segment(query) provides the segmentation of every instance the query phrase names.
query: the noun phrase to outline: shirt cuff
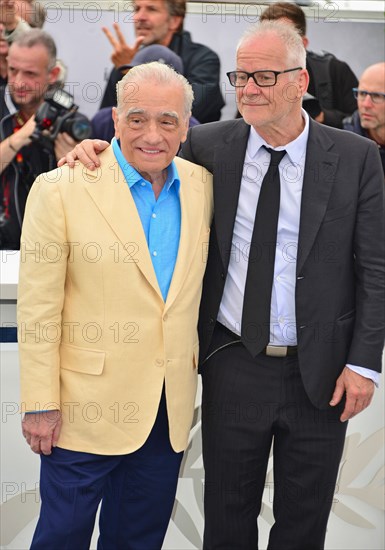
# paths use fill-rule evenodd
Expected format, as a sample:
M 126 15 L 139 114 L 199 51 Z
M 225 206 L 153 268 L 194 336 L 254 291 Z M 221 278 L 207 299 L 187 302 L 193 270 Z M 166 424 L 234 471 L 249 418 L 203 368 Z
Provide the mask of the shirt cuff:
M 40 413 L 51 412 L 53 409 L 49 410 L 45 410 L 29 411 L 25 411 L 25 414 L 36 414 Z
M 380 375 L 380 373 L 367 368 L 362 367 L 355 365 L 347 364 L 346 367 L 360 375 L 373 381 L 377 388 L 379 387 Z

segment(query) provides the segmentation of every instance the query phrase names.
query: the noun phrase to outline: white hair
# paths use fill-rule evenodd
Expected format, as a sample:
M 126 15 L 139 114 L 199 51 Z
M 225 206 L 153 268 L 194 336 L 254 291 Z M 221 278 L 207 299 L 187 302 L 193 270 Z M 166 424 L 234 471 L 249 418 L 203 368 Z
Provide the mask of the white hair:
M 306 51 L 302 39 L 297 30 L 293 28 L 289 25 L 279 21 L 263 21 L 250 27 L 245 31 L 240 40 L 237 47 L 237 54 L 241 46 L 245 46 L 245 43 L 254 38 L 262 38 L 268 35 L 274 35 L 279 38 L 286 48 L 287 56 L 286 60 L 289 67 L 292 65 L 306 68 Z
M 132 67 L 124 77 L 117 84 L 117 108 L 118 112 L 122 112 L 125 101 L 124 97 L 128 90 L 133 90 L 132 86 L 136 87 L 140 83 L 156 82 L 161 85 L 165 85 L 178 87 L 183 91 L 184 101 L 184 113 L 185 117 L 190 117 L 194 95 L 191 85 L 184 76 L 178 73 L 173 68 L 163 63 L 155 62 L 151 62 Z

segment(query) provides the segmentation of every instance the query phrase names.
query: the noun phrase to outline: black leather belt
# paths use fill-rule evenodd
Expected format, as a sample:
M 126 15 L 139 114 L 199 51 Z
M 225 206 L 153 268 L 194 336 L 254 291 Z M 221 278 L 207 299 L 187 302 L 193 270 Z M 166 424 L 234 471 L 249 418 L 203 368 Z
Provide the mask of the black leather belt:
M 284 357 L 297 355 L 298 350 L 298 346 L 283 346 L 269 345 L 261 351 L 264 355 L 274 357 Z M 229 329 L 221 323 L 217 322 L 216 324 L 218 328 L 227 334 L 231 338 L 234 343 L 237 342 L 241 343 L 242 341 L 240 336 L 234 333 Z

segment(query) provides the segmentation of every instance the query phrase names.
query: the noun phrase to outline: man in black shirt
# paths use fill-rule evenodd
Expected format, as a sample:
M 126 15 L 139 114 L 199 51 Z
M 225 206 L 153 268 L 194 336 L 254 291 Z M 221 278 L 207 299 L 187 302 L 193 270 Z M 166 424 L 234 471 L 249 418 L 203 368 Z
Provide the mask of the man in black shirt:
M 219 120 L 224 102 L 219 85 L 220 71 L 220 63 L 217 54 L 206 46 L 193 42 L 190 33 L 183 30 L 183 22 L 186 10 L 186 0 L 133 0 L 134 13 L 133 18 L 135 28 L 136 40 L 133 46 L 127 45 L 117 22 L 114 26 L 117 38 L 106 28 L 102 28 L 114 49 L 111 58 L 115 66 L 111 73 L 100 108 L 116 105 L 116 83 L 122 78 L 122 74 L 117 70 L 120 66 L 129 64 L 140 47 L 144 47 L 153 44 L 158 44 L 168 47 L 182 59 L 184 70 L 183 74 L 192 86 L 194 93 L 194 101 L 192 111 L 193 116 L 201 123 Z
M 20 245 L 20 235 L 26 199 L 29 191 L 37 176 L 56 167 L 56 161 L 66 152 L 72 149 L 76 143 L 68 134 L 60 133 L 54 141 L 45 140 L 43 143 L 30 140 L 36 127 L 35 114 L 42 103 L 48 89 L 57 82 L 60 70 L 56 63 L 56 46 L 50 35 L 40 29 L 36 29 L 23 34 L 16 38 L 9 49 L 8 62 L 8 84 L 0 87 L 0 154 L 1 158 L 0 173 L 0 249 L 18 249 Z

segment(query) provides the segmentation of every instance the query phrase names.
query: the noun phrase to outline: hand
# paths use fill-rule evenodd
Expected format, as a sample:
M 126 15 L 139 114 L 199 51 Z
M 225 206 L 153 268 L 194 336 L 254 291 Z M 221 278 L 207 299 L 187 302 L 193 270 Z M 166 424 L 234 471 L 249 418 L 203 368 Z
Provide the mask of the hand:
M 54 148 L 55 152 L 56 160 L 58 160 L 66 156 L 66 154 L 73 150 L 77 143 L 68 133 L 64 132 L 63 133 L 59 133 L 55 140 Z
M 27 442 L 34 453 L 48 455 L 52 453 L 52 447 L 56 446 L 59 438 L 62 422 L 60 410 L 51 410 L 49 411 L 30 414 L 26 413 L 22 422 L 22 432 Z
M 323 122 L 324 124 L 325 117 L 324 113 L 322 110 L 315 118 L 316 121 L 322 124 Z
M 337 405 L 341 400 L 345 392 L 346 394 L 346 401 L 344 410 L 339 419 L 344 422 L 361 412 L 370 405 L 374 392 L 374 382 L 370 379 L 362 376 L 347 367 L 346 366 L 337 380 L 332 399 L 329 404 L 333 406 Z
M 93 170 L 99 167 L 100 163 L 97 156 L 110 145 L 107 141 L 86 139 L 79 143 L 74 148 L 58 161 L 58 165 L 59 167 L 65 164 L 72 168 L 75 166 L 75 161 L 78 160 L 89 169 Z
M 103 32 L 107 37 L 114 50 L 111 56 L 111 59 L 115 67 L 117 68 L 123 65 L 130 63 L 137 52 L 145 37 L 141 36 L 137 37 L 135 42 L 133 46 L 131 47 L 127 44 L 122 33 L 118 23 L 114 23 L 113 25 L 117 38 L 117 40 L 107 27 L 102 27 Z
M 12 145 L 15 149 L 19 150 L 23 147 L 31 142 L 31 136 L 35 130 L 36 124 L 35 118 L 33 114 L 27 121 L 19 130 L 12 135 Z

